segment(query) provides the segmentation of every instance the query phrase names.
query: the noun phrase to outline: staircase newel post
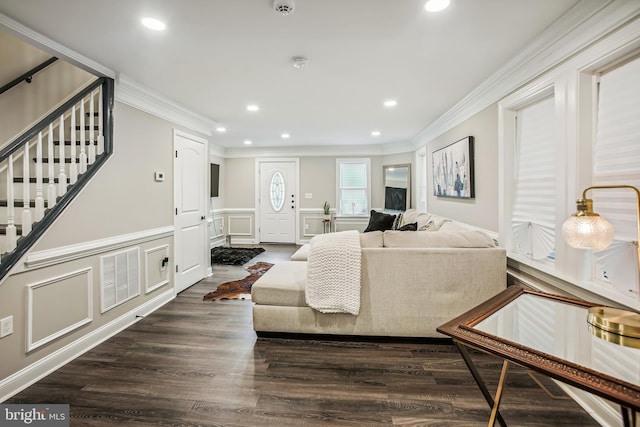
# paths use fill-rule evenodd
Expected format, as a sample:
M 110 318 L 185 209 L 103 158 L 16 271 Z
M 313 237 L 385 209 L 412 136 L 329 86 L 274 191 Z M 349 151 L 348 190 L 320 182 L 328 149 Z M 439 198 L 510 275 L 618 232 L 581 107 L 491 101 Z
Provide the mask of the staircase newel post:
M 13 154 L 11 154 L 8 159 L 7 178 L 7 227 L 6 232 L 8 248 L 8 251 L 12 251 L 16 248 L 17 242 L 17 232 L 15 224 L 14 194 L 13 181 L 14 176 L 13 165 Z
M 80 160 L 79 169 L 79 173 L 85 173 L 87 169 L 87 157 L 85 143 L 85 107 L 84 105 L 85 101 L 83 97 L 80 106 L 80 130 L 81 128 L 80 137 L 80 155 L 79 162 Z
M 64 127 L 64 114 L 60 115 L 59 130 L 59 164 L 60 166 L 58 178 L 58 194 L 63 195 L 66 191 L 67 181 L 67 177 L 65 169 L 66 163 L 65 154 Z
M 104 154 L 104 133 L 103 128 L 104 124 L 103 113 L 103 84 L 99 88 L 98 116 L 98 141 L 97 154 Z
M 30 185 L 29 156 L 29 141 L 24 145 L 23 162 L 23 181 L 22 185 L 23 191 L 23 200 L 22 223 L 22 236 L 26 235 L 31 232 L 32 226 L 32 218 L 30 202 L 31 199 L 30 194 Z
M 72 106 L 71 115 L 70 150 L 70 157 L 71 161 L 70 166 L 70 183 L 75 184 L 77 180 L 78 170 L 76 160 L 76 106 L 74 105 Z
M 95 103 L 93 90 L 90 95 L 90 102 L 89 107 L 90 111 L 89 120 L 89 136 L 90 140 L 89 151 L 88 164 L 93 164 L 96 159 L 96 143 L 94 127 L 94 110 L 95 112 L 94 103 Z
M 38 132 L 38 137 L 36 149 L 36 187 L 35 210 L 35 220 L 39 221 L 43 218 L 44 214 L 43 180 L 42 145 L 42 132 Z
M 47 200 L 49 208 L 53 207 L 56 202 L 56 190 L 54 180 L 54 158 L 53 135 L 53 124 L 49 124 L 48 143 L 48 196 Z

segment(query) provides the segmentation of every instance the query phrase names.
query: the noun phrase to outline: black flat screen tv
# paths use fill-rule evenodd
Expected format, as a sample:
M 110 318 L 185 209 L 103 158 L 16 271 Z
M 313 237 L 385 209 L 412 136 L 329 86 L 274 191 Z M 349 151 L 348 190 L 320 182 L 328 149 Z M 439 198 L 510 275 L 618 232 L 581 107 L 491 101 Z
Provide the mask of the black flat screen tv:
M 210 197 L 219 197 L 219 164 L 213 164 L 212 162 L 210 169 Z
M 406 211 L 407 189 L 403 188 L 390 187 L 386 186 L 385 189 L 385 209 L 391 210 Z

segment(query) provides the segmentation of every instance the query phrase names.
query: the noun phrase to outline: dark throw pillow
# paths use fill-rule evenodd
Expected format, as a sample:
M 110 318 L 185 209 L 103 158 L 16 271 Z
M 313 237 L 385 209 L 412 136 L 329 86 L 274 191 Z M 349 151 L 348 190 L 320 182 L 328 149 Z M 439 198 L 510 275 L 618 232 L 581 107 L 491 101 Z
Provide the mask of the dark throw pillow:
M 417 231 L 417 222 L 412 223 L 406 224 L 398 229 L 398 231 Z
M 380 231 L 391 230 L 393 226 L 396 216 L 375 211 L 376 210 L 371 210 L 369 223 L 367 227 L 363 232 Z

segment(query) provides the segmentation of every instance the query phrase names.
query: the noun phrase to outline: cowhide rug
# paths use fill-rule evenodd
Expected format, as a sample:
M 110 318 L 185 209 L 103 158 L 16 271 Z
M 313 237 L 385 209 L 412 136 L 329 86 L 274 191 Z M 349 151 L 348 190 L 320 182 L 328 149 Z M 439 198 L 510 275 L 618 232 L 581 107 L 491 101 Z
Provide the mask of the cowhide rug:
M 273 264 L 266 262 L 259 262 L 251 266 L 244 268 L 251 274 L 243 279 L 228 282 L 218 285 L 215 291 L 210 292 L 203 297 L 205 301 L 209 300 L 216 301 L 224 299 L 250 299 L 252 286 L 258 278 L 259 278 L 273 266 Z

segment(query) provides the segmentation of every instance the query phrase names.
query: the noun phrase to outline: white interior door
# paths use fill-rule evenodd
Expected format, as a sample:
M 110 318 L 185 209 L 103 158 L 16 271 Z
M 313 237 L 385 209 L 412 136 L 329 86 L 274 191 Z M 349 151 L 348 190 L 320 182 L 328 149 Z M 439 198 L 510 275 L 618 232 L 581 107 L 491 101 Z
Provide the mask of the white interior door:
M 205 165 L 206 141 L 182 133 L 174 132 L 175 157 L 174 162 L 175 230 L 176 292 L 180 292 L 205 277 L 208 266 L 208 252 L 206 218 L 206 191 L 207 175 Z
M 265 161 L 260 163 L 259 171 L 260 193 L 259 201 L 260 217 L 260 230 L 259 234 L 261 242 L 282 243 L 296 243 L 296 236 L 297 178 L 296 173 L 297 169 L 295 161 Z

